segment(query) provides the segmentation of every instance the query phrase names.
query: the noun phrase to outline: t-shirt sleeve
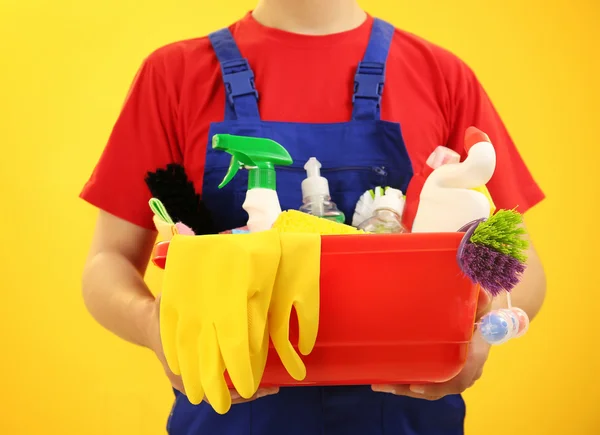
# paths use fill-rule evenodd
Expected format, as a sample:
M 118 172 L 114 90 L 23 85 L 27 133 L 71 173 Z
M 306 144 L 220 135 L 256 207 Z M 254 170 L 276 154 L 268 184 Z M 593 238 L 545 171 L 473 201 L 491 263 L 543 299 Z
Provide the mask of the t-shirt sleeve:
M 169 84 L 165 79 L 163 66 L 164 62 L 157 53 L 153 53 L 143 62 L 134 79 L 120 113 L 98 162 L 79 196 L 89 203 L 103 210 L 144 228 L 153 229 L 152 213 L 148 204 L 151 197 L 145 179 L 148 172 L 154 171 L 178 160 L 180 155 L 176 131 L 176 100 L 169 92 Z
M 488 135 L 495 148 L 497 161 L 495 173 L 487 186 L 498 209 L 511 209 L 516 208 L 520 213 L 524 213 L 532 207 L 544 199 L 544 194 L 534 179 L 488 95 L 472 71 L 465 65 L 461 63 L 461 70 L 453 84 L 450 98 L 452 109 L 449 140 L 448 146 L 458 152 L 464 158 L 466 154 L 464 147 L 464 136 L 467 128 L 471 126 L 477 127 Z

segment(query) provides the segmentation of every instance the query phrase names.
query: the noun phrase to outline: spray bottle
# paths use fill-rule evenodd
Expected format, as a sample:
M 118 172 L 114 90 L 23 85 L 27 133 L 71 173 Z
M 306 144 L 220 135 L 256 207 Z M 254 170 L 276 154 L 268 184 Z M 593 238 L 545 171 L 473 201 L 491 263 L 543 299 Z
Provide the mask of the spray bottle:
M 489 138 L 486 134 L 474 127 L 468 127 L 465 136 L 465 149 L 468 157 L 461 163 L 450 163 L 442 165 L 430 172 L 421 190 L 418 207 L 412 227 L 412 232 L 455 232 L 468 223 L 479 219 L 488 218 L 492 211 L 489 195 L 480 187 L 486 185 L 494 174 L 496 163 L 496 157 L 495 150 Z
M 227 134 L 215 134 L 212 139 L 212 148 L 228 152 L 232 157 L 228 171 L 224 179 L 218 187 L 221 188 L 228 184 L 235 176 L 240 168 L 249 170 L 248 183 L 248 189 L 243 206 L 249 217 L 247 224 L 250 232 L 270 230 L 282 210 L 276 190 L 276 177 L 275 166 L 290 165 L 294 162 L 287 150 L 278 143 L 270 139 L 231 135 Z
M 344 223 L 345 219 L 344 213 L 338 209 L 335 203 L 331 201 L 328 180 L 320 175 L 321 164 L 315 157 L 311 157 L 307 162 L 304 167 L 307 173 L 307 178 L 303 180 L 301 185 L 303 198 L 303 205 L 299 208 L 302 212 L 334 221 L 338 223 Z

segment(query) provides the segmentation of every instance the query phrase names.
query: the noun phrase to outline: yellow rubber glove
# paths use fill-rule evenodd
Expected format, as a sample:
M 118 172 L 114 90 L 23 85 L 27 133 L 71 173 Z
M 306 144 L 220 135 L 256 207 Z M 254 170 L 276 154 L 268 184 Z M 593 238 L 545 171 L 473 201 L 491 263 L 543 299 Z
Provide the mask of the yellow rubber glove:
M 181 375 L 188 399 L 194 404 L 200 403 L 205 397 L 217 413 L 224 414 L 231 408 L 231 396 L 223 374 L 226 369 L 237 392 L 244 398 L 250 398 L 257 390 L 265 367 L 269 344 L 267 324 L 268 311 L 281 253 L 280 237 L 276 229 L 252 234 L 189 236 L 175 235 L 171 241 L 165 269 L 160 311 L 160 324 L 161 338 L 167 363 L 174 374 Z
M 269 333 L 274 346 L 285 368 L 292 377 L 297 380 L 303 380 L 306 375 L 306 368 L 302 360 L 295 350 L 289 338 L 289 329 L 292 307 L 296 309 L 299 325 L 299 337 L 298 348 L 303 355 L 308 355 L 313 350 L 317 336 L 319 321 L 320 294 L 319 290 L 320 280 L 320 266 L 321 238 L 319 234 L 313 233 L 289 233 L 281 232 L 281 258 L 269 312 Z

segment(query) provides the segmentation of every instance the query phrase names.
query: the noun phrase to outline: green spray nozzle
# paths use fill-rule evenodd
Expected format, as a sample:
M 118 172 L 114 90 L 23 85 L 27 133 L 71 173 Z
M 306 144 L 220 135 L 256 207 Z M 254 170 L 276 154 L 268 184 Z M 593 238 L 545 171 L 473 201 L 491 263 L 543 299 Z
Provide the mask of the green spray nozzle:
M 228 171 L 225 177 L 218 187 L 221 188 L 228 184 L 235 176 L 241 167 L 249 170 L 248 189 L 261 188 L 276 190 L 276 185 L 275 166 L 285 166 L 290 165 L 294 162 L 287 150 L 277 142 L 270 139 L 224 134 L 215 134 L 212 139 L 212 148 L 228 152 L 232 157 Z

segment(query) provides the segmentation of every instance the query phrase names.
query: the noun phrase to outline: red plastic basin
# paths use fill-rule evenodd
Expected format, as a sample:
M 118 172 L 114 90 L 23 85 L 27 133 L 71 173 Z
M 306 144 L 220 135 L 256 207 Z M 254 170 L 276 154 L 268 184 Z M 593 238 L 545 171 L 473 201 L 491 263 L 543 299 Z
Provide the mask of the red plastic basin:
M 275 349 L 271 347 L 263 379 L 262 386 L 375 384 L 380 383 L 428 383 L 443 382 L 455 376 L 464 366 L 473 330 L 479 289 L 461 272 L 456 259 L 457 249 L 464 233 L 429 233 L 424 234 L 372 235 L 346 235 L 322 237 L 319 333 L 315 348 L 311 354 L 303 358 L 307 368 L 307 376 L 302 382 L 296 381 L 288 375 L 278 357 Z M 169 242 L 162 242 L 155 247 L 154 261 L 157 266 L 164 267 Z M 292 343 L 297 343 L 297 320 L 293 314 L 290 335 Z

